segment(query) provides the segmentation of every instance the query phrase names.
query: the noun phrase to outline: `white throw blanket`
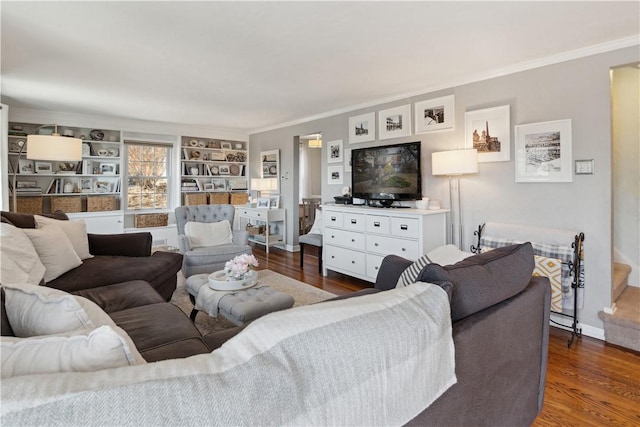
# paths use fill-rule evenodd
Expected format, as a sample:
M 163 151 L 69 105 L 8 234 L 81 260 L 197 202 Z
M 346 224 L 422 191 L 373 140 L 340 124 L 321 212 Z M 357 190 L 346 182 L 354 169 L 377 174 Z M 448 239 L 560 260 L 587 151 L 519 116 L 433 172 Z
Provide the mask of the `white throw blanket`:
M 407 287 L 356 298 L 301 307 L 270 314 L 255 321 L 241 333 L 210 354 L 88 373 L 75 373 L 17 377 L 2 381 L 2 425 L 314 425 L 395 425 L 407 423 L 456 382 L 454 367 L 454 349 L 448 299 L 444 291 L 435 285 L 418 283 Z

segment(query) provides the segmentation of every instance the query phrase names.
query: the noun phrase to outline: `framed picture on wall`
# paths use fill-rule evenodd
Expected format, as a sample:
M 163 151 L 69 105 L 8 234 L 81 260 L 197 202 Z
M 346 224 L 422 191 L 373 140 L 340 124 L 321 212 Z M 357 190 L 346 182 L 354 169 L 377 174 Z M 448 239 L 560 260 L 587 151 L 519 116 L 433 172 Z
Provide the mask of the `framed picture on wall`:
M 327 142 L 327 163 L 335 163 L 342 162 L 344 157 L 343 152 L 343 140 L 336 140 Z
M 520 125 L 515 127 L 516 172 L 515 177 L 515 182 L 572 182 L 572 124 L 571 119 Z
M 331 165 L 333 166 L 328 166 L 327 170 L 328 174 L 328 184 L 343 184 L 343 166 L 341 165 Z
M 411 104 L 402 106 L 380 111 L 378 113 L 378 136 L 380 140 L 407 136 L 411 136 Z
M 478 152 L 478 162 L 510 161 L 510 105 L 505 105 L 497 107 L 467 112 L 465 114 L 465 148 L 475 148 Z
M 453 130 L 455 122 L 454 94 L 450 96 L 436 98 L 415 103 L 414 107 L 415 111 L 415 132 L 416 134 L 442 130 Z
M 371 112 L 349 118 L 349 144 L 357 143 L 375 141 L 375 112 Z

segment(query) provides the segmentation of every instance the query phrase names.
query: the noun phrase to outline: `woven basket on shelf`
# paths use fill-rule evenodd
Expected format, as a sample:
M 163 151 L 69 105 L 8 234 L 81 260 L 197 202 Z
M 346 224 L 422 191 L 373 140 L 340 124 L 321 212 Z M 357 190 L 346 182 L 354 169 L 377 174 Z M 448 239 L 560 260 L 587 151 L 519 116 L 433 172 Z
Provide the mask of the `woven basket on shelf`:
M 265 226 L 263 225 L 255 225 L 247 224 L 246 229 L 249 235 L 254 236 L 263 234 L 265 230 Z
M 248 201 L 249 195 L 246 193 L 231 193 L 230 198 L 230 204 L 235 205 L 245 205 Z
M 149 214 L 136 214 L 134 217 L 134 226 L 137 228 L 156 227 L 160 227 L 168 225 L 168 213 L 151 213 Z
M 43 214 L 42 201 L 42 196 L 29 196 L 25 197 L 20 195 L 17 199 L 17 210 L 15 209 L 13 210 L 19 213 L 36 215 L 35 214 Z
M 82 201 L 81 196 L 51 196 L 51 211 L 54 212 L 58 210 L 67 213 L 82 212 Z
M 208 193 L 209 199 L 209 204 L 229 204 L 229 193 L 223 192 L 225 193 Z
M 107 211 L 111 211 L 116 210 L 116 196 L 87 196 L 87 212 Z
M 185 205 L 200 205 L 207 204 L 207 195 L 204 193 L 186 193 L 188 194 L 184 194 Z

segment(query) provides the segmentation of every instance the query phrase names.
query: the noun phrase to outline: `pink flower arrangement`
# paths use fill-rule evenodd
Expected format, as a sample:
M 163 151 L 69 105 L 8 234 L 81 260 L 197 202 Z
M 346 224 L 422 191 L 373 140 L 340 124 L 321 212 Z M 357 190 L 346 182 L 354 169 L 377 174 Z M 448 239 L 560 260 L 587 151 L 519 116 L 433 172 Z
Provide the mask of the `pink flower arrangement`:
M 242 254 L 225 263 L 224 269 L 226 276 L 235 280 L 239 280 L 243 279 L 246 273 L 259 265 L 257 259 L 252 255 Z

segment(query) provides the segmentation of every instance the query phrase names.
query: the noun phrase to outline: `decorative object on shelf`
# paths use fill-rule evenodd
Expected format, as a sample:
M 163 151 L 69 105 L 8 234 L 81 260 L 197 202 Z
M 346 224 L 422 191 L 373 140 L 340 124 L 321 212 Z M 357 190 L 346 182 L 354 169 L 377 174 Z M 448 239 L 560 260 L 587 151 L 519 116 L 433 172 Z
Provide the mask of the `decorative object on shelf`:
M 85 179 L 81 179 L 80 184 L 81 182 L 81 192 L 84 193 L 89 193 L 93 192 L 93 180 L 90 178 L 83 178 Z
M 219 167 L 219 174 L 222 175 L 230 175 L 230 167 L 227 165 L 222 165 L 220 166 Z
M 50 162 L 46 162 L 36 161 L 35 164 L 35 173 L 45 174 L 49 174 L 53 173 L 52 170 L 52 163 Z
M 247 180 L 245 179 L 229 179 L 228 182 L 228 189 L 231 190 L 246 190 L 247 188 Z
M 349 144 L 373 141 L 375 140 L 375 112 L 349 117 Z
M 219 167 L 214 165 L 210 167 L 210 171 L 212 175 L 219 175 Z
M 216 191 L 222 191 L 226 190 L 226 183 L 225 179 L 221 179 L 215 178 L 211 180 L 211 184 L 213 185 L 213 190 Z
M 235 145 L 235 149 L 243 149 L 243 144 L 241 143 L 236 143 Z
M 515 182 L 572 182 L 572 119 L 552 121 L 515 126 L 516 171 Z
M 100 163 L 100 173 L 104 175 L 116 175 L 117 169 L 117 164 L 115 163 Z
M 240 171 L 240 167 L 236 164 L 233 164 L 229 166 L 229 168 L 230 174 L 235 176 L 239 175 Z
M 10 139 L 8 148 L 9 152 L 19 152 L 21 148 L 25 143 L 24 139 L 20 139 L 14 140 L 15 139 Z
M 110 182 L 106 181 L 98 181 L 100 180 L 96 181 L 94 185 L 95 187 L 94 189 L 96 193 L 107 193 L 111 192 L 111 186 Z
M 190 167 L 189 169 L 190 175 L 199 175 L 199 168 L 197 167 Z
M 119 155 L 119 151 L 118 148 L 114 147 L 109 147 L 107 150 L 107 152 L 108 156 L 112 157 L 116 157 Z
M 98 156 L 103 157 L 109 156 L 108 155 L 108 150 L 106 149 L 99 149 L 97 152 Z
M 71 162 L 59 162 L 58 165 L 58 169 L 57 173 L 62 174 L 75 174 L 76 164 L 77 163 Z
M 332 163 L 343 162 L 343 140 L 336 140 L 334 141 L 327 142 L 328 149 L 327 150 L 327 162 Z
M 71 129 L 65 129 L 63 132 L 63 136 L 68 137 L 74 137 L 74 131 Z
M 205 141 L 201 140 L 199 140 L 198 143 L 198 147 L 203 148 L 205 148 L 207 145 Z
M 453 131 L 455 122 L 454 95 L 447 96 L 418 102 L 414 104 L 415 112 L 415 134 L 448 129 Z
M 279 208 L 280 200 L 280 195 L 278 194 L 276 195 L 270 195 L 269 198 L 269 208 L 272 209 L 277 209 Z
M 437 176 L 440 175 L 448 176 L 449 180 L 449 189 L 452 214 L 457 212 L 458 240 L 458 248 L 462 251 L 463 243 L 463 227 L 460 188 L 460 176 L 464 174 L 472 174 L 478 172 L 478 157 L 477 150 L 473 149 L 465 149 L 461 150 L 456 150 L 440 152 L 434 152 L 432 155 L 432 174 Z M 454 202 L 453 177 L 456 177 L 457 209 L 453 207 Z M 454 222 L 452 219 L 451 224 L 451 235 L 452 241 L 454 234 Z
M 88 143 L 83 143 L 82 146 L 82 156 L 91 156 L 91 145 Z
M 200 159 L 201 155 L 200 151 L 194 150 L 190 152 L 190 159 L 192 160 L 196 160 Z
M 380 111 L 378 113 L 378 137 L 380 140 L 407 136 L 411 136 L 411 104 L 402 106 Z
M 259 197 L 258 200 L 257 204 L 257 208 L 269 209 L 270 205 L 270 199 L 266 197 Z
M 74 184 L 71 182 L 67 180 L 64 185 L 63 190 L 64 193 L 73 193 L 74 191 Z
M 233 280 L 241 280 L 245 278 L 248 273 L 253 271 L 253 269 L 259 266 L 257 259 L 252 255 L 246 254 L 242 254 L 235 257 L 231 260 L 225 263 L 224 271 L 227 278 Z
M 193 139 L 189 141 L 189 145 L 192 147 L 197 147 L 198 145 L 198 141 L 194 139 Z
M 467 112 L 465 114 L 465 148 L 474 149 L 478 150 L 478 162 L 510 161 L 510 105 L 502 106 Z
M 103 140 L 105 135 L 103 131 L 98 129 L 94 129 L 92 130 L 91 130 L 89 135 L 92 141 L 101 141 Z
M 19 159 L 18 162 L 18 169 L 20 174 L 33 174 L 34 172 L 34 163 L 32 160 L 24 159 Z
M 232 144 L 229 142 L 221 142 L 220 144 L 220 148 L 223 149 L 232 149 Z

